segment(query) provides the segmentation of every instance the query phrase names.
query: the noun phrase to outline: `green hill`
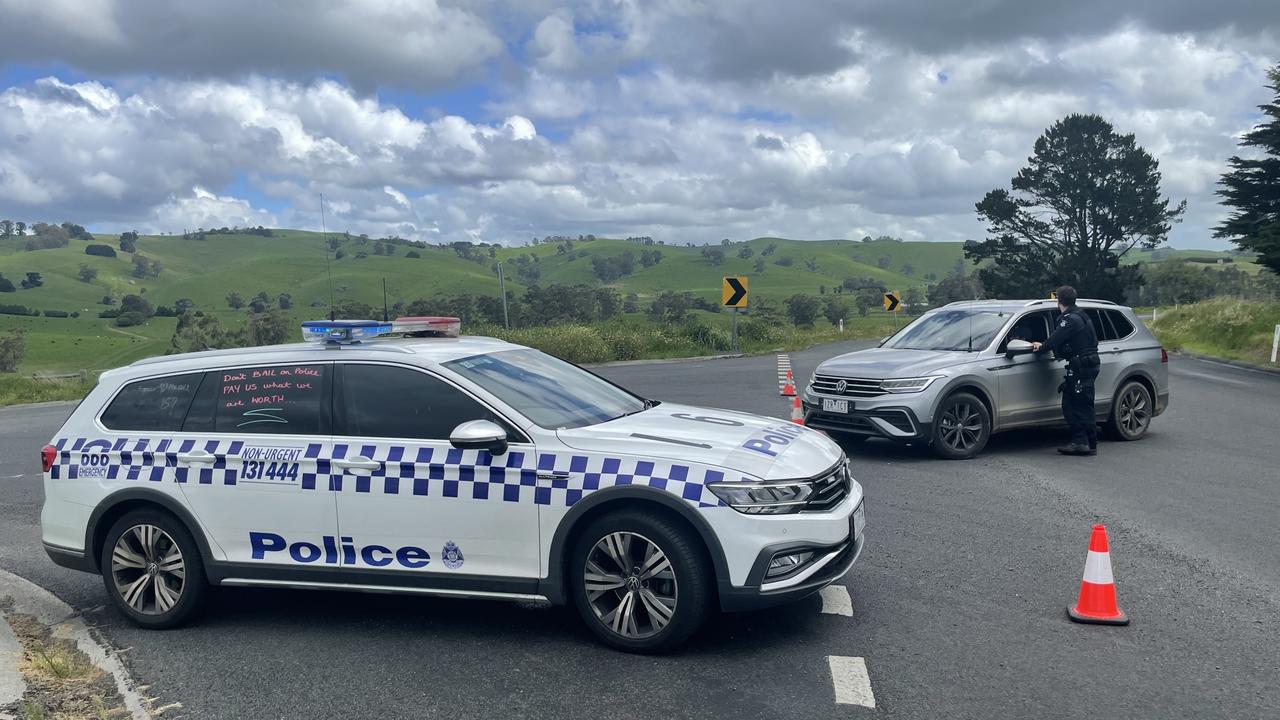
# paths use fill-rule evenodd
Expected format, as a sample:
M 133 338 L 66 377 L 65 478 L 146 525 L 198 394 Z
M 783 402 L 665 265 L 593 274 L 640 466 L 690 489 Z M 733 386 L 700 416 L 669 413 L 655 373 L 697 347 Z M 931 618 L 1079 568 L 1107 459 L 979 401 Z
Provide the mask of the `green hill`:
M 98 319 L 102 298 L 142 293 L 153 305 L 171 306 L 182 297 L 229 323 L 243 323 L 244 312 L 229 309 L 225 297 L 233 290 L 247 300 L 261 290 L 273 297 L 288 292 L 295 307 L 288 312 L 297 320 L 324 316 L 330 297 L 381 306 L 384 280 L 390 304 L 453 293 L 498 294 L 499 283 L 492 264 L 502 260 L 509 288 L 520 294 L 533 274 L 520 266 L 535 267 L 539 284 L 600 283 L 592 263 L 633 253 L 635 271 L 608 284 L 625 294 L 635 293 L 643 300 L 667 291 L 691 291 L 718 302 L 722 275 L 748 275 L 752 296 L 778 302 L 795 293 L 819 294 L 850 278 L 867 279 L 898 291 L 924 286 L 952 271 L 964 253 L 961 243 L 825 240 L 812 242 L 767 237 L 730 245 L 688 247 L 603 238 L 511 248 L 468 247 L 460 252 L 449 246 L 418 248 L 396 243 L 390 256 L 373 254 L 375 241 L 331 233 L 346 257 L 326 262 L 325 236 L 315 232 L 276 230 L 272 237 L 232 234 L 191 239 L 175 236 L 142 236 L 137 243 L 137 253 L 162 265 L 159 276 L 139 279 L 132 275 L 133 255 L 121 252 L 114 258 L 85 255 L 86 241 L 71 239 L 69 247 L 26 251 L 23 238 L 0 239 L 0 273 L 16 285 L 30 272 L 40 273 L 43 286 L 0 294 L 0 304 L 81 313 L 79 318 L 0 316 L 0 331 L 22 327 L 27 333 L 27 353 L 22 372 L 99 370 L 165 351 L 176 320 L 159 316 L 138 327 L 116 328 L 109 319 Z M 82 263 L 98 270 L 91 283 L 78 279 Z M 659 261 L 646 267 L 639 260 L 643 251 L 662 253 Z M 703 254 L 709 247 L 724 252 L 723 261 L 717 264 Z M 97 241 L 118 248 L 118 240 L 104 235 Z M 1212 251 L 1179 251 L 1212 257 Z M 422 257 L 405 257 L 411 250 Z

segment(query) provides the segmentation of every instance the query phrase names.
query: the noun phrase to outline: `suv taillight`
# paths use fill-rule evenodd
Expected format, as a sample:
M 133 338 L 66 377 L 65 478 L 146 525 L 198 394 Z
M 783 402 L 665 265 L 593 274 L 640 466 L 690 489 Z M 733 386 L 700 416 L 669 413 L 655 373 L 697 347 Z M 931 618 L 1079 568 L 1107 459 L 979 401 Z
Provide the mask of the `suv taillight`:
M 58 454 L 57 448 L 52 445 L 45 445 L 41 451 L 41 459 L 43 472 L 48 473 L 55 462 Z
M 1169 360 L 1168 352 L 1165 348 L 1161 347 L 1161 364 L 1167 364 Z

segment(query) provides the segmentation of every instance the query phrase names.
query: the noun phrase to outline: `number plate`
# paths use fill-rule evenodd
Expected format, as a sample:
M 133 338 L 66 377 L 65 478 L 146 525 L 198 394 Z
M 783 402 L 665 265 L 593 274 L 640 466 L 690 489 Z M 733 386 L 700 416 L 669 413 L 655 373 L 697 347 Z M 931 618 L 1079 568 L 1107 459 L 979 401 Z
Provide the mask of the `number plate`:
M 822 401 L 822 408 L 824 412 L 848 413 L 852 407 L 852 403 L 848 400 L 840 399 L 828 399 L 824 398 Z
M 852 515 L 852 527 L 854 537 L 860 536 L 863 532 L 865 527 L 865 503 L 860 503 Z

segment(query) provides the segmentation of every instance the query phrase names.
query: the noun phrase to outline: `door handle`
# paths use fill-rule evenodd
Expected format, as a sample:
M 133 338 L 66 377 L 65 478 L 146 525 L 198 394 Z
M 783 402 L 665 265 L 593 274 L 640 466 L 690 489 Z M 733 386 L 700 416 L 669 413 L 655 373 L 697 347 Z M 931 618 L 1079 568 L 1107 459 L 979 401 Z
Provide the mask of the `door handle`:
M 214 455 L 202 450 L 194 450 L 187 453 L 178 453 L 175 458 L 180 462 L 186 464 L 212 464 L 217 461 Z
M 334 459 L 332 462 L 334 466 L 347 470 L 376 470 L 383 466 L 381 462 L 373 460 L 363 456 L 355 456 L 355 457 L 344 459 Z

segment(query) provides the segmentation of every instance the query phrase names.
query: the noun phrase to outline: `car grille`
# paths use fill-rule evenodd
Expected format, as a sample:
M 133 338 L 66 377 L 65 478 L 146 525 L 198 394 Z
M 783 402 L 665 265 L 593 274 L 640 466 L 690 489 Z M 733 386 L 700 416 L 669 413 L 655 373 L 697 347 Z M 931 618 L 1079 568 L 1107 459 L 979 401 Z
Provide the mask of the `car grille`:
M 816 393 L 827 395 L 837 395 L 858 398 L 865 398 L 876 397 L 886 394 L 881 388 L 881 380 L 877 379 L 855 378 L 841 378 L 829 376 L 816 375 L 811 386 Z M 840 392 L 839 385 L 842 381 L 845 385 L 844 390 Z
M 834 471 L 818 478 L 813 481 L 814 493 L 808 503 L 804 508 L 803 512 L 826 512 L 840 504 L 848 496 L 850 489 L 850 478 L 845 463 L 842 462 Z

